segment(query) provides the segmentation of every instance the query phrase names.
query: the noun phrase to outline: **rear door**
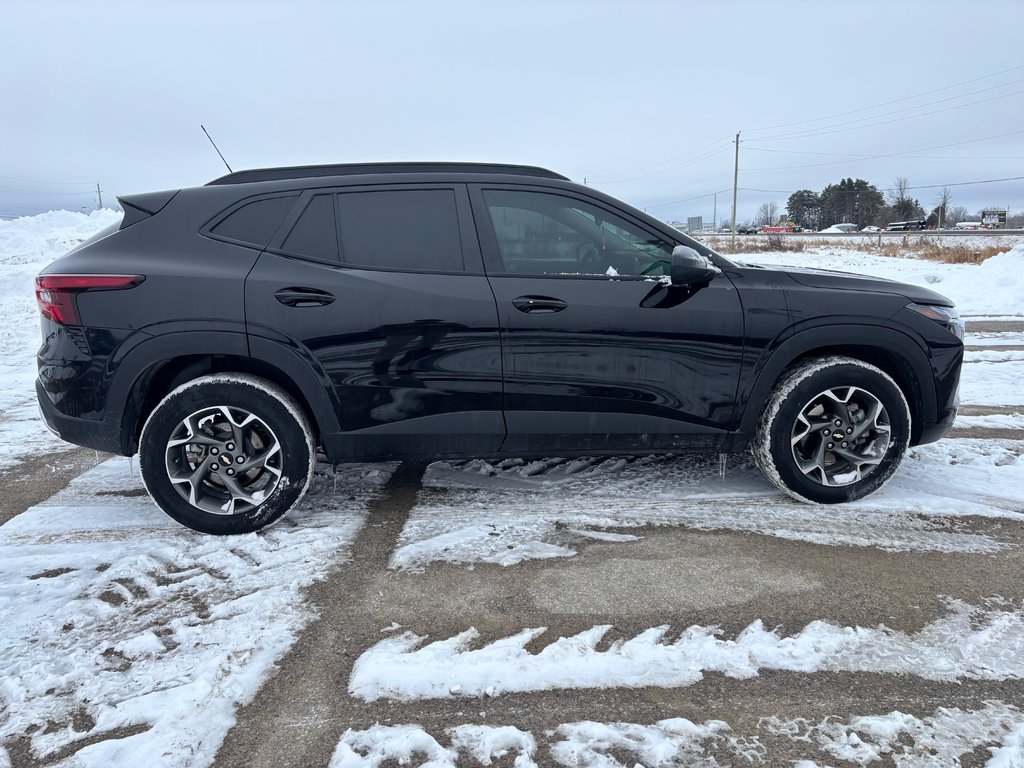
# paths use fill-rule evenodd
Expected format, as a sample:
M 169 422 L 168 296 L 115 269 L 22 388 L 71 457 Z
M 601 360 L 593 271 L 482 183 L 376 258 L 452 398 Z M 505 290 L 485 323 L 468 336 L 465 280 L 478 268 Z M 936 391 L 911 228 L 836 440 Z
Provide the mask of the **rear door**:
M 663 450 L 719 446 L 731 423 L 743 348 L 744 319 L 737 291 L 724 274 L 697 290 L 666 285 L 674 240 L 605 202 L 570 191 L 523 185 L 472 185 L 471 192 L 490 282 L 496 299 L 503 340 L 507 437 L 503 449 L 512 452 Z
M 334 397 L 341 430 L 324 438 L 334 457 L 396 457 L 421 454 L 442 456 L 494 452 L 504 439 L 500 345 L 494 300 L 484 273 L 464 185 L 426 184 L 308 190 L 247 278 L 245 290 L 247 325 L 251 337 L 293 346 L 314 367 Z

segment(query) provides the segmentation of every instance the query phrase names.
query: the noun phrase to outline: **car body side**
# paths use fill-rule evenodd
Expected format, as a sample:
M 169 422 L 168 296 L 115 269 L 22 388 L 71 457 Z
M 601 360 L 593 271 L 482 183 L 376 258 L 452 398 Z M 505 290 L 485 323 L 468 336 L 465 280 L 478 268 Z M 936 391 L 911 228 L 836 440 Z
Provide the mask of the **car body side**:
M 806 357 L 840 352 L 877 365 L 900 385 L 913 413 L 912 444 L 936 440 L 952 425 L 963 344 L 944 328 L 904 308 L 910 302 L 949 304 L 934 292 L 899 284 L 817 274 L 801 279 L 789 271 L 736 265 L 663 223 L 594 190 L 557 179 L 467 174 L 437 175 L 412 173 L 378 177 L 320 178 L 206 186 L 166 194 L 158 214 L 139 217 L 114 235 L 79 248 L 43 272 L 142 274 L 147 279 L 131 290 L 79 294 L 82 326 L 65 327 L 44 318 L 37 387 L 45 420 L 67 441 L 118 454 L 133 455 L 145 417 L 175 386 L 205 373 L 233 370 L 260 375 L 283 386 L 309 413 L 328 458 L 339 461 L 411 456 L 527 455 L 550 450 L 580 454 L 622 451 L 624 446 L 578 437 L 587 428 L 585 415 L 550 408 L 578 396 L 585 409 L 628 406 L 629 428 L 646 437 L 625 447 L 635 450 L 743 450 L 773 387 L 785 370 Z M 327 329 L 321 337 L 259 320 L 269 296 L 253 293 L 260 284 L 279 285 L 310 270 L 310 260 L 209 236 L 210 222 L 244 201 L 261 196 L 384 185 L 438 185 L 458 190 L 466 268 L 457 275 L 391 272 L 332 265 L 337 279 L 351 283 L 353 323 L 343 334 Z M 584 316 L 594 327 L 529 333 L 510 333 L 499 297 L 502 288 L 517 292 L 516 278 L 497 271 L 475 189 L 480 185 L 545 190 L 592 201 L 674 244 L 689 246 L 711 259 L 722 271 L 708 286 L 684 290 L 637 278 L 589 277 L 551 282 L 578 296 L 596 296 Z M 671 327 L 598 338 L 635 351 L 657 342 L 645 365 L 683 365 L 687 374 L 712 384 L 685 404 L 686 415 L 671 414 L 681 403 L 654 387 L 616 394 L 572 379 L 569 341 L 613 327 L 619 310 L 609 306 L 616 290 L 671 309 L 689 308 L 696 324 L 680 337 L 681 350 L 694 350 L 689 360 L 662 361 L 673 353 Z M 563 369 L 532 410 L 529 381 L 515 389 L 508 351 L 513 343 Z M 509 441 L 509 408 L 514 390 L 522 429 L 529 429 L 530 419 L 564 419 L 563 442 Z M 397 397 L 372 419 L 381 402 L 369 396 L 369 384 L 384 377 Z M 423 397 L 423 380 L 435 381 L 444 398 Z M 663 322 L 666 313 L 654 308 L 639 319 Z M 715 316 L 710 297 L 734 303 Z M 430 333 L 413 339 L 423 322 L 434 323 Z M 381 298 L 392 289 L 400 293 L 393 303 Z M 472 323 L 465 319 L 473 302 L 478 302 Z M 321 309 L 292 310 L 309 318 Z

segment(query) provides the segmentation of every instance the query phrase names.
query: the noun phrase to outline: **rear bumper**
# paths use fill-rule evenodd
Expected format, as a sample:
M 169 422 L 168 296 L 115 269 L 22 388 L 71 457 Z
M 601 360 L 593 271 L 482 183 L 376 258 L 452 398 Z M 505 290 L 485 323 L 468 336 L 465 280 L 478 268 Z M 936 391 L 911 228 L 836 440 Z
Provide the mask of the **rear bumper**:
M 36 394 L 40 412 L 46 426 L 63 440 L 77 445 L 115 454 L 122 454 L 119 425 L 112 429 L 106 420 L 96 420 L 73 417 L 60 412 L 50 399 L 43 387 L 42 382 L 36 379 Z

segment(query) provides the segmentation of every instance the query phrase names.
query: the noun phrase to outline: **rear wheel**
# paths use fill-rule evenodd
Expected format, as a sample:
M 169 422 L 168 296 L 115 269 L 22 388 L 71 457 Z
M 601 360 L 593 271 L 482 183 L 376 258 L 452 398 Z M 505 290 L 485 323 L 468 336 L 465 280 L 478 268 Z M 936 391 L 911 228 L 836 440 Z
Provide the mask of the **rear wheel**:
M 759 467 L 776 486 L 796 499 L 820 503 L 839 503 L 862 498 L 884 485 L 898 468 L 909 443 L 911 420 L 909 408 L 900 388 L 888 375 L 876 367 L 852 358 L 836 356 L 806 361 L 785 375 L 768 401 L 754 437 L 752 452 Z
M 222 374 L 200 377 L 175 389 L 156 407 L 144 425 L 140 439 L 140 466 L 144 484 L 158 506 L 177 521 L 197 531 L 216 534 L 235 534 L 253 532 L 279 519 L 301 499 L 311 478 L 315 457 L 315 446 L 307 418 L 291 397 L 278 387 L 260 378 L 239 374 Z

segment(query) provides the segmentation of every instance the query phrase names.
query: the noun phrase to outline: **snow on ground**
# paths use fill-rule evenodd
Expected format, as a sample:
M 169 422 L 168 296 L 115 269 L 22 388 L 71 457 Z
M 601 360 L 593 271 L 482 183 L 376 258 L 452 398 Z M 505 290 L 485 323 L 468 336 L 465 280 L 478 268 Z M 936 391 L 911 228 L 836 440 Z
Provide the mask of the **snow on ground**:
M 760 670 L 780 670 L 804 673 L 827 672 L 867 672 L 915 676 L 936 681 L 1024 679 L 1024 608 L 1011 605 L 980 607 L 949 599 L 947 615 L 910 634 L 885 627 L 840 627 L 824 621 L 814 621 L 795 635 L 784 637 L 755 620 L 733 639 L 723 639 L 718 627 L 693 625 L 671 640 L 668 625 L 651 628 L 625 641 L 618 640 L 602 651 L 596 648 L 612 625 L 601 625 L 555 641 L 533 654 L 524 647 L 545 633 L 545 628 L 527 629 L 474 649 L 479 634 L 472 628 L 450 638 L 423 645 L 427 638 L 408 632 L 385 639 L 363 653 L 355 663 L 349 682 L 349 694 L 370 702 L 384 698 L 401 701 L 461 697 L 477 697 L 558 689 L 684 687 L 702 680 L 707 671 L 743 680 L 758 675 Z
M 121 213 L 104 209 L 89 214 L 60 211 L 0 222 L 0 308 L 3 318 L 0 328 L 0 469 L 32 451 L 48 451 L 68 447 L 44 428 L 37 414 L 34 385 L 36 373 L 35 354 L 40 344 L 40 322 L 34 294 L 34 278 L 44 266 L 96 232 L 118 220 Z
M 748 263 L 769 266 L 785 265 L 852 272 L 900 281 L 932 289 L 954 300 L 961 315 L 1024 316 L 1024 244 L 1018 244 L 1006 252 L 992 257 L 980 264 L 948 264 L 912 258 L 887 257 L 841 247 L 824 247 L 799 253 L 784 252 L 740 254 L 732 258 Z
M 960 428 L 1010 429 L 1024 430 L 1024 413 L 1018 412 L 975 416 L 958 414 L 954 426 Z
M 997 346 L 1024 346 L 1024 333 L 1010 332 L 971 332 L 969 329 L 964 340 L 965 345 L 970 346 L 999 347 Z
M 684 718 L 669 718 L 652 724 L 581 722 L 563 724 L 543 735 L 548 741 L 539 748 L 535 735 L 510 726 L 458 726 L 445 729 L 447 747 L 418 725 L 376 726 L 362 731 L 348 730 L 343 734 L 329 768 L 377 768 L 387 760 L 440 768 L 457 768 L 470 755 L 483 765 L 514 754 L 514 768 L 535 768 L 542 762 L 571 767 L 628 768 L 633 764 L 651 766 L 686 765 L 710 767 L 721 765 L 758 765 L 773 757 L 773 746 L 794 747 L 820 760 L 839 759 L 863 766 L 890 758 L 897 766 L 960 766 L 960 758 L 986 746 L 992 755 L 989 766 L 1007 768 L 1024 764 L 1024 712 L 998 701 L 989 701 L 977 710 L 940 708 L 933 714 L 921 718 L 895 711 L 882 715 L 859 716 L 843 721 L 830 718 L 816 724 L 804 718 L 783 721 L 776 717 L 762 719 L 753 733 L 739 734 L 722 720 L 710 720 L 698 724 Z M 418 764 L 417 757 L 431 761 Z
M 1014 441 L 958 439 L 912 448 L 901 469 L 886 487 L 866 499 L 845 505 L 840 516 L 833 507 L 799 503 L 773 488 L 746 455 L 731 458 L 724 480 L 719 477 L 716 457 L 699 456 L 561 460 L 447 463 L 429 465 L 421 492 L 392 557 L 392 568 L 417 569 L 439 560 L 461 563 L 489 562 L 507 566 L 529 559 L 570 556 L 588 539 L 627 541 L 635 538 L 627 530 L 650 525 L 683 526 L 699 530 L 738 530 L 834 546 L 871 546 L 889 551 L 994 552 L 1012 545 L 985 533 L 974 532 L 963 518 L 974 516 L 1024 519 L 1024 462 L 1021 443 Z
M 273 664 L 284 654 L 313 615 L 300 592 L 346 554 L 365 518 L 366 507 L 395 465 L 351 465 L 339 471 L 345 494 L 310 493 L 297 510 L 263 533 L 232 537 L 215 537 L 192 532 L 170 519 L 149 500 L 127 459 L 112 459 L 74 480 L 65 491 L 9 521 L 0 530 L 0 684 L 0 741 L 28 737 L 34 756 L 42 761 L 70 752 L 87 739 L 97 741 L 75 753 L 74 766 L 196 766 L 209 764 L 234 718 L 235 707 L 251 699 Z M 331 488 L 329 469 L 316 477 L 315 486 Z

